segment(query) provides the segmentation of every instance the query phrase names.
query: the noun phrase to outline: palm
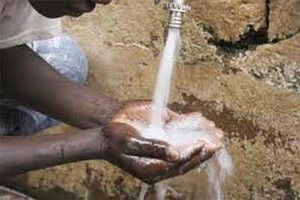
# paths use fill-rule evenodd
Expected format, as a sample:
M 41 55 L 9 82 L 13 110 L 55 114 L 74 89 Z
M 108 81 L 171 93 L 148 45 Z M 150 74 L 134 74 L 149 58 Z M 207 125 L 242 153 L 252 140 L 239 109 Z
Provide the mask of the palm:
M 201 125 L 195 126 L 193 132 L 204 128 L 209 131 L 213 138 L 210 144 L 203 142 L 205 141 L 198 140 L 191 145 L 189 145 L 188 152 L 185 152 L 185 156 L 181 156 L 177 150 L 178 156 L 165 155 L 161 152 L 157 151 L 158 156 L 148 155 L 146 154 L 152 151 L 152 143 L 154 148 L 159 149 L 159 145 L 167 147 L 170 146 L 167 142 L 162 141 L 142 138 L 142 134 L 132 125 L 137 121 L 147 126 L 150 122 L 151 116 L 151 101 L 132 101 L 125 104 L 123 108 L 116 114 L 107 127 L 108 137 L 117 142 L 112 143 L 110 150 L 110 157 L 109 161 L 135 176 L 148 183 L 152 183 L 171 177 L 183 174 L 197 166 L 208 159 L 220 148 L 221 140 L 223 136 L 222 131 L 216 128 L 212 122 L 206 119 L 199 113 L 194 113 L 186 115 L 180 115 L 168 109 L 164 112 L 163 117 L 166 129 L 174 129 L 184 121 L 192 118 L 195 120 L 201 120 Z M 128 146 L 134 147 L 136 151 L 128 150 Z M 138 139 L 143 139 L 142 143 Z

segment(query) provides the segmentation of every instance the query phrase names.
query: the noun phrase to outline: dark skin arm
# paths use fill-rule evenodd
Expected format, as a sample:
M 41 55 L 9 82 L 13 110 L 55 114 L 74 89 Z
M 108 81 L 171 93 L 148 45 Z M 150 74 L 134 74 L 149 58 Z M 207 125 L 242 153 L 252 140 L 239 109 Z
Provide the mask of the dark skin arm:
M 117 113 L 128 112 L 137 106 L 135 102 L 128 102 L 129 107 L 122 104 L 108 97 L 94 92 L 82 86 L 73 83 L 59 74 L 26 45 L 16 47 L 0 50 L 1 90 L 6 96 L 16 99 L 24 104 L 65 122 L 83 129 L 106 125 L 104 131 L 93 132 L 85 131 L 76 133 L 50 136 L 4 137 L 0 137 L 0 179 L 9 175 L 14 175 L 28 171 L 76 161 L 91 159 L 105 159 L 146 182 L 151 183 L 170 177 L 183 174 L 211 156 L 214 151 L 209 152 L 200 157 L 196 156 L 202 151 L 203 143 L 198 143 L 188 157 L 183 159 L 178 154 L 171 146 L 164 142 L 142 138 L 136 129 L 125 123 L 117 123 L 110 121 Z M 156 158 L 154 162 L 140 158 L 140 157 L 147 158 Z
M 210 158 L 218 147 L 204 149 L 204 142 L 198 142 L 188 156 L 181 158 L 177 151 L 165 142 L 142 138 L 139 132 L 125 122 L 123 117 L 119 120 L 115 115 L 116 111 L 123 113 L 131 112 L 132 108 L 122 108 L 121 103 L 104 95 L 98 94 L 82 86 L 73 83 L 60 75 L 47 63 L 25 45 L 0 50 L 0 91 L 4 92 L 5 96 L 15 99 L 27 106 L 72 125 L 83 129 L 95 127 L 109 123 L 103 130 L 99 128 L 90 130 L 75 132 L 77 133 L 46 136 L 9 137 L 0 137 L 0 179 L 28 171 L 81 160 L 94 159 L 105 159 L 144 181 L 148 183 L 153 183 L 169 177 L 180 175 L 192 169 L 202 162 Z M 47 17 L 59 17 L 65 15 L 78 16 L 85 12 L 93 10 L 95 2 L 105 4 L 109 3 L 109 0 L 96 0 L 92 2 L 88 0 L 68 0 L 64 1 L 30 0 L 36 10 Z M 135 102 L 127 104 L 133 108 L 137 106 Z M 135 112 L 139 116 L 139 112 L 144 113 L 143 109 Z
M 82 160 L 95 159 L 103 159 L 108 161 L 145 182 L 151 184 L 175 176 L 182 175 L 196 167 L 201 163 L 210 158 L 221 146 L 220 142 L 224 134 L 207 120 L 204 120 L 203 126 L 198 128 L 205 128 L 215 138 L 212 144 L 206 144 L 201 140 L 195 141 L 186 156 L 182 156 L 168 145 L 161 141 L 142 138 L 139 132 L 130 125 L 133 120 L 140 120 L 148 124 L 151 109 L 149 101 L 133 101 L 124 105 L 108 124 L 103 128 L 91 129 L 67 134 L 45 135 L 40 136 L 12 137 L 4 136 L 0 137 L 0 179 L 33 170 Z M 183 119 L 190 115 L 179 115 L 167 109 L 164 115 L 164 120 L 168 123 Z M 202 118 L 198 113 L 198 117 Z
M 131 136 L 125 139 L 119 134 L 128 131 L 132 136 L 134 131 L 130 127 L 123 124 L 117 129 L 113 128 L 113 122 L 106 128 L 98 128 L 64 134 L 16 137 L 4 136 L 0 136 L 0 181 L 8 177 L 30 171 L 67 163 L 92 159 L 103 159 L 108 161 L 145 182 L 151 184 L 165 179 L 183 174 L 198 166 L 202 162 L 210 158 L 214 153 L 216 149 L 206 149 L 204 154 L 204 143 L 200 141 L 195 144 L 195 148 L 191 151 L 189 156 L 182 158 L 177 158 L 173 155 L 167 154 L 160 148 L 159 143 L 153 145 L 153 141 L 145 140 L 142 149 L 138 137 Z M 152 157 L 156 157 L 156 159 L 151 159 L 144 157 L 139 157 L 145 155 Z M 107 130 L 112 128 L 115 132 Z M 165 160 L 173 160 L 171 161 L 163 161 Z
M 67 134 L 49 135 L 16 137 L 6 136 L 0 137 L 0 180 L 3 178 L 33 170 L 40 169 L 61 164 L 90 159 L 99 158 L 102 156 L 98 153 L 105 150 L 106 140 L 100 133 L 99 129 L 91 129 Z
M 81 128 L 90 128 L 105 124 L 120 105 L 117 101 L 104 95 L 94 93 L 88 89 L 72 83 L 68 80 L 60 75 L 54 70 L 48 64 L 25 45 L 21 46 L 0 50 L 1 62 L 0 86 L 5 95 L 16 99 L 20 102 L 41 112 L 72 125 Z M 97 3 L 105 5 L 110 3 L 112 0 L 32 0 L 28 0 L 33 7 L 37 11 L 47 17 L 52 18 L 60 17 L 66 15 L 75 16 L 79 16 L 86 12 L 91 12 L 95 7 Z
M 24 45 L 0 50 L 1 70 L 0 76 L 1 80 L 1 89 L 5 95 L 11 98 L 16 99 L 20 102 L 39 111 L 69 124 L 83 129 L 95 127 L 106 124 L 111 115 L 117 110 L 120 105 L 118 101 L 104 95 L 98 94 L 80 85 L 75 84 L 59 74 L 46 62 L 28 47 Z

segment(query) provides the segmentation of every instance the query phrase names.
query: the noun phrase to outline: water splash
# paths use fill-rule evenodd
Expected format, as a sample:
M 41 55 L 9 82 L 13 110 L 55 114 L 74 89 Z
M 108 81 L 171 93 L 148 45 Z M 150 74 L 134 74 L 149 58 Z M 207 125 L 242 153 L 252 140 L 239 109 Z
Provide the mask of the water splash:
M 144 200 L 145 198 L 145 196 L 149 188 L 149 185 L 148 185 L 144 183 L 142 183 L 141 188 L 140 194 L 139 195 L 138 200 Z
M 168 188 L 168 181 L 163 181 L 161 182 L 156 184 L 155 186 L 156 196 L 156 200 L 164 200 L 166 196 Z
M 194 127 L 201 127 L 201 123 L 203 123 L 200 116 L 193 116 L 182 121 L 171 123 L 165 126 L 163 118 L 164 112 L 167 106 L 170 96 L 172 76 L 176 58 L 180 48 L 181 39 L 180 36 L 180 29 L 176 28 L 169 28 L 165 47 L 162 56 L 153 97 L 151 122 L 149 126 L 145 128 L 145 125 L 138 122 L 133 122 L 133 126 L 139 130 L 145 138 L 153 138 L 166 141 L 178 149 L 184 157 L 186 155 L 192 150 L 187 147 L 200 139 L 205 141 L 207 143 L 211 143 L 213 139 L 211 134 L 205 129 L 199 131 Z M 223 194 L 222 190 L 225 180 L 226 175 L 232 174 L 233 167 L 231 159 L 224 145 L 220 152 L 207 162 L 207 167 L 205 168 L 208 178 L 212 195 L 212 199 L 220 200 L 223 199 Z M 157 192 L 156 198 L 159 200 L 163 200 L 165 198 L 169 182 L 165 181 L 155 185 L 155 189 Z M 140 193 L 139 200 L 145 199 L 144 198 L 149 186 L 143 185 Z M 172 2 L 179 4 L 183 4 L 184 0 L 175 0 Z
M 222 149 L 218 152 L 219 153 L 209 160 L 207 165 L 205 169 L 208 179 L 211 198 L 215 200 L 220 200 L 224 199 L 223 189 L 225 182 L 225 180 L 226 176 L 234 174 L 233 173 L 233 167 L 232 160 L 229 154 L 224 145 L 223 145 Z
M 163 52 L 161 61 L 157 78 L 157 81 L 153 97 L 152 112 L 151 126 L 158 127 L 162 127 L 164 123 L 162 117 L 170 96 L 171 85 L 172 81 L 173 68 L 174 68 L 176 56 L 179 50 L 180 42 L 180 30 L 171 28 L 170 27 L 165 47 Z

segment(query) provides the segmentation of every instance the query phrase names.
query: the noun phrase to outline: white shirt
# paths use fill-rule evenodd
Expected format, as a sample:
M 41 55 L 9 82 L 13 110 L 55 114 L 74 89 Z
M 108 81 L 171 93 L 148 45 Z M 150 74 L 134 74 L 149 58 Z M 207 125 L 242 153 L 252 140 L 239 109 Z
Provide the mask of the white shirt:
M 11 47 L 31 42 L 38 40 L 47 39 L 53 37 L 61 32 L 61 23 L 60 19 L 50 19 L 43 16 L 36 11 L 30 4 L 27 0 L 0 0 L 0 49 Z

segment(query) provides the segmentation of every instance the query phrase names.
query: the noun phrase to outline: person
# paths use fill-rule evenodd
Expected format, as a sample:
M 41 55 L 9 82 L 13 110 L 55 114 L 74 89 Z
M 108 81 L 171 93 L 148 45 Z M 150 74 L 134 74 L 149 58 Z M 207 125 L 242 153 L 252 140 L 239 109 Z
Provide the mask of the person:
M 0 0 L 0 65 L 1 73 L 0 96 L 0 180 L 15 175 L 29 171 L 77 161 L 93 159 L 103 159 L 108 161 L 147 183 L 151 184 L 164 179 L 186 173 L 211 157 L 220 147 L 220 141 L 223 136 L 219 134 L 218 139 L 208 148 L 201 142 L 196 143 L 187 157 L 182 158 L 177 150 L 165 142 L 143 138 L 139 132 L 131 126 L 129 122 L 138 116 L 141 121 L 149 122 L 151 100 L 130 100 L 122 102 L 91 90 L 83 85 L 87 75 L 87 60 L 83 52 L 74 40 L 67 35 L 61 33 L 60 22 L 59 18 L 66 15 L 76 17 L 93 10 L 97 3 L 105 5 L 110 3 L 110 0 L 54 0 L 50 1 L 42 0 Z M 33 134 L 60 122 L 64 122 L 80 129 L 71 133 L 65 133 L 50 135 L 35 135 Z M 164 116 L 166 123 L 173 120 L 179 116 L 184 117 L 166 108 Z M 217 135 L 221 132 L 213 126 Z

